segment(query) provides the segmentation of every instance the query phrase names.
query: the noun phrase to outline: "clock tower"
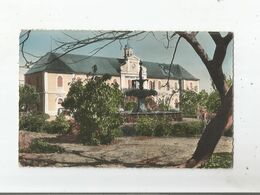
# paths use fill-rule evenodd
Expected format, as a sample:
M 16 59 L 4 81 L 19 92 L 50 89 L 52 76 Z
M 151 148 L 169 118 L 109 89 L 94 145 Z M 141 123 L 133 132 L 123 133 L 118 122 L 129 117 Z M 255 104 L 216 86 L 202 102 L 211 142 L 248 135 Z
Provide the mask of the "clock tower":
M 140 65 L 140 58 L 134 55 L 133 50 L 130 46 L 129 43 L 127 43 L 124 48 L 124 62 L 121 66 L 120 68 L 121 80 L 121 88 L 124 89 L 128 89 L 134 87 L 131 83 L 133 82 L 131 81 L 138 79 L 139 77 Z M 142 66 L 142 78 L 146 79 L 147 77 L 147 70 L 146 68 Z M 147 88 L 147 83 L 145 83 L 144 87 Z M 138 86 L 134 86 L 136 87 Z
M 124 58 L 126 59 L 132 56 L 133 56 L 133 50 L 130 46 L 128 42 L 125 46 L 124 51 Z

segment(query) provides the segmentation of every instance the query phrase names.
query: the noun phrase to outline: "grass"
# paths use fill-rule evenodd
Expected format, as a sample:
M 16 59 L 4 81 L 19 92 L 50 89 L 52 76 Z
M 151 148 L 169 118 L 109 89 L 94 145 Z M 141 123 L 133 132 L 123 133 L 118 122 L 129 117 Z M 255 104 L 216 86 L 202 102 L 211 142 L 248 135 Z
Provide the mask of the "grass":
M 20 152 L 33 153 L 60 153 L 64 152 L 64 149 L 58 146 L 49 144 L 49 143 L 43 140 L 37 139 L 39 140 L 33 140 L 29 148 L 23 150 Z
M 214 154 L 213 154 L 211 158 L 208 161 L 202 168 L 232 168 L 233 166 L 233 154 L 231 153 L 216 153 Z

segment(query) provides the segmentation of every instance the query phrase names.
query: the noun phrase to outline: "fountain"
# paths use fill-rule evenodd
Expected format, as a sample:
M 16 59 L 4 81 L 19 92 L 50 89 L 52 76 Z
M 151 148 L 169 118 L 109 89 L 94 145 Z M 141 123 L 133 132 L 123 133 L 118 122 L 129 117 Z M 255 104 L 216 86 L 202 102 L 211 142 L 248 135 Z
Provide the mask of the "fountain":
M 132 85 L 136 87 L 136 82 L 140 83 L 138 88 L 131 89 L 125 92 L 126 97 L 127 96 L 132 96 L 137 98 L 137 106 L 131 111 L 133 112 L 125 112 L 127 111 L 121 112 L 121 113 L 126 123 L 132 123 L 136 122 L 140 115 L 141 116 L 147 116 L 155 118 L 158 117 L 164 117 L 169 119 L 172 121 L 181 121 L 182 119 L 181 112 L 177 111 L 148 111 L 146 106 L 145 103 L 145 98 L 151 96 L 155 96 L 157 95 L 157 91 L 153 89 L 144 89 L 144 82 L 149 80 L 147 79 L 143 79 L 142 74 L 142 62 L 140 61 L 139 79 L 133 80 L 132 81 Z
M 133 80 L 132 79 L 132 84 L 134 87 L 137 81 L 139 84 L 139 89 L 133 89 L 129 90 L 124 94 L 127 96 L 133 96 L 137 98 L 138 99 L 138 103 L 136 107 L 136 108 L 133 109 L 133 112 L 147 112 L 147 109 L 145 105 L 145 98 L 149 96 L 153 96 L 157 95 L 157 93 L 156 91 L 152 89 L 148 90 L 149 89 L 144 89 L 143 85 L 145 81 L 148 81 L 148 79 L 143 79 L 142 74 L 142 63 L 140 60 L 140 68 L 139 75 L 139 79 Z

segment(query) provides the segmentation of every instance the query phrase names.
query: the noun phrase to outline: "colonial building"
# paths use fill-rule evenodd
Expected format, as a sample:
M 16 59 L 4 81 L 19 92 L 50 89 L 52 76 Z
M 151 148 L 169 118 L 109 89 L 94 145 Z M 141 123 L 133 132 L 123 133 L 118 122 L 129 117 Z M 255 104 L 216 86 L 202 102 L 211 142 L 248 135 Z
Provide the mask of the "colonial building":
M 140 62 L 140 58 L 134 55 L 133 50 L 128 44 L 124 49 L 124 58 L 120 59 L 103 57 L 87 56 L 71 54 L 68 54 L 58 57 L 62 54 L 54 53 L 48 53 L 36 62 L 28 71 L 25 75 L 25 83 L 35 86 L 36 90 L 40 93 L 40 103 L 39 110 L 45 112 L 51 116 L 56 115 L 61 105 L 69 90 L 69 83 L 74 79 L 86 79 L 88 74 L 92 73 L 95 66 L 97 75 L 109 74 L 112 76 L 108 83 L 117 83 L 122 91 L 139 86 L 133 86 L 132 81 L 139 78 Z M 142 70 L 143 78 L 149 80 L 144 84 L 144 88 L 149 89 L 154 89 L 159 93 L 154 99 L 163 101 L 170 97 L 174 90 L 175 92 L 173 96 L 172 96 L 170 104 L 172 108 L 178 109 L 179 97 L 179 88 L 187 90 L 199 91 L 199 80 L 178 64 L 171 67 L 167 64 L 152 62 L 142 61 Z M 168 85 L 166 85 L 168 78 L 169 77 Z

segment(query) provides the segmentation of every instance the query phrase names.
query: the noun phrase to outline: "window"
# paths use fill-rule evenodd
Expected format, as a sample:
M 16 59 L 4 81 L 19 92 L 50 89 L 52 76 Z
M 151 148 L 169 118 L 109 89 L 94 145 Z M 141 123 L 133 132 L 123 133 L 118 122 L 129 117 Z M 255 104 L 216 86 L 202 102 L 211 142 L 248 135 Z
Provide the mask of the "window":
M 151 90 L 153 86 L 153 82 L 151 80 L 149 83 L 149 87 Z
M 198 86 L 194 86 L 194 89 L 197 93 L 198 91 Z
M 175 82 L 175 90 L 179 89 L 178 88 L 177 82 Z
M 190 89 L 193 90 L 193 84 L 194 83 L 190 82 Z
M 158 89 L 162 88 L 161 87 L 161 83 L 162 82 L 158 81 Z
M 167 82 L 167 91 L 171 90 L 170 89 L 170 84 L 171 83 Z
M 64 99 L 60 98 L 58 100 L 58 104 L 62 104 L 63 100 Z
M 128 88 L 129 90 L 132 86 L 132 81 L 130 80 L 128 80 Z
M 155 89 L 155 82 L 154 80 L 152 85 L 153 89 Z
M 57 86 L 59 87 L 63 87 L 63 80 L 62 76 L 58 76 L 57 81 Z
M 178 100 L 176 98 L 175 100 L 175 108 L 178 108 L 179 106 Z

